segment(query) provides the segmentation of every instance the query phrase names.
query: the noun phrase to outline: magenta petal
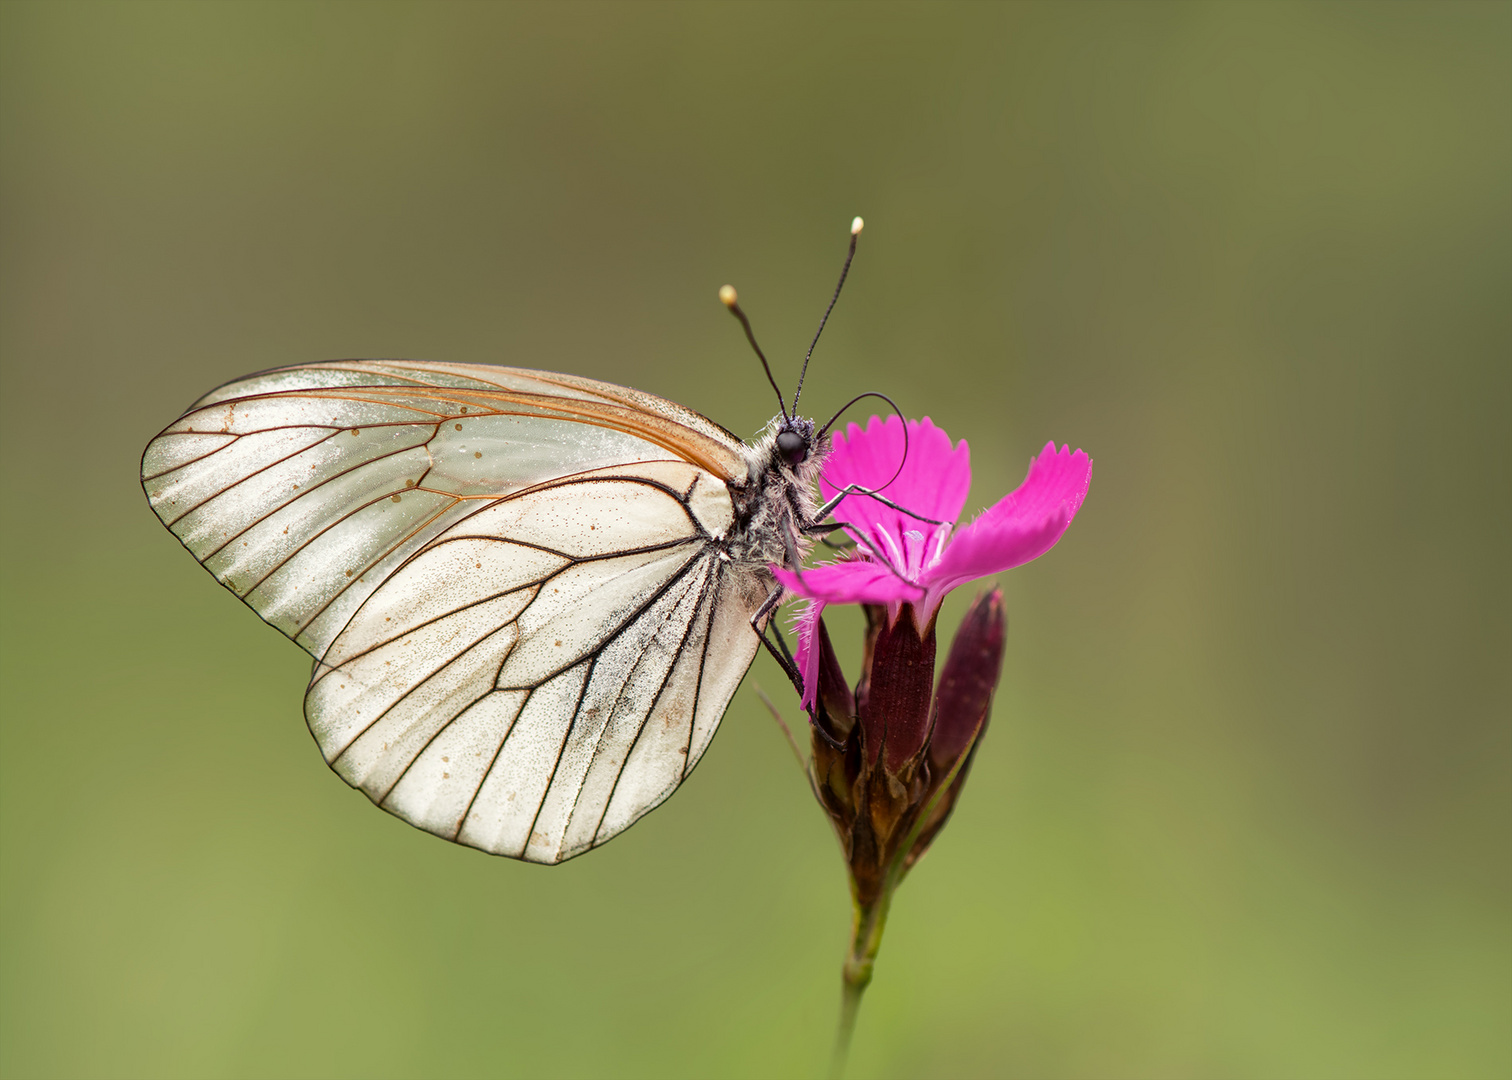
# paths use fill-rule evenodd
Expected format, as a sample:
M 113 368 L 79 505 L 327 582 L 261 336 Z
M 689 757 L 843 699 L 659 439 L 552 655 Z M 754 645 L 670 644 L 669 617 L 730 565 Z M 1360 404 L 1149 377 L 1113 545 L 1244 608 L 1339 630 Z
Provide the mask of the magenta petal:
M 819 487 L 826 501 L 852 483 L 880 491 L 887 499 L 921 516 L 951 525 L 957 520 L 969 492 L 971 478 L 969 448 L 964 441 L 953 448 L 949 436 L 928 419 L 908 422 L 907 456 L 904 460 L 904 425 L 895 415 L 884 421 L 873 415 L 865 429 L 851 423 L 844 434 L 835 434 L 832 452 L 824 464 Z M 933 527 L 864 495 L 851 495 L 834 511 L 837 518 L 855 525 L 854 537 L 871 547 L 881 529 L 897 538 L 909 531 L 930 533 Z
M 819 657 L 820 653 L 817 640 L 817 632 L 825 603 L 817 600 L 809 600 L 798 612 L 793 624 L 797 634 L 797 645 L 794 652 L 794 659 L 801 675 L 803 688 L 802 707 L 806 710 L 811 710 L 815 703 L 818 680 Z
M 925 594 L 923 589 L 899 578 L 884 566 L 866 560 L 852 560 L 805 569 L 801 575 L 773 565 L 772 570 L 781 584 L 797 595 L 829 603 L 862 603 L 885 604 L 897 601 L 919 600 Z
M 967 581 L 1026 563 L 1045 553 L 1059 540 L 1080 506 L 1089 488 L 1092 462 L 1083 451 L 1057 450 L 1051 441 L 1033 461 L 1024 484 L 956 533 L 937 563 L 928 570 L 926 582 L 932 594 L 940 594 Z

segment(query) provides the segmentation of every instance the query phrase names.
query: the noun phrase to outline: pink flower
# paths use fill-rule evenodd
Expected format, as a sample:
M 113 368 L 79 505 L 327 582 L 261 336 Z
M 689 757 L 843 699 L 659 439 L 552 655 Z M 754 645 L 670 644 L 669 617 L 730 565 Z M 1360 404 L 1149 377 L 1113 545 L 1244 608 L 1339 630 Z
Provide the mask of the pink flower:
M 1032 463 L 1022 485 L 959 530 L 955 526 L 970 489 L 969 450 L 964 440 L 957 446 L 928 419 L 908 422 L 907 458 L 904 462 L 903 422 L 895 416 L 883 421 L 874 415 L 864 430 L 854 423 L 834 438 L 834 448 L 823 469 L 820 486 L 826 501 L 851 484 L 878 491 L 908 514 L 861 493 L 846 496 L 833 513 L 857 545 L 852 557 L 795 573 L 774 566 L 777 579 L 792 592 L 811 601 L 798 620 L 799 641 L 795 658 L 804 681 L 804 708 L 813 708 L 818 678 L 819 652 L 814 640 L 824 606 L 833 602 L 886 606 L 890 623 L 909 605 L 921 636 L 931 624 L 943 596 L 961 584 L 1029 562 L 1053 548 L 1080 507 L 1090 484 L 1092 462 L 1084 452 L 1048 443 Z

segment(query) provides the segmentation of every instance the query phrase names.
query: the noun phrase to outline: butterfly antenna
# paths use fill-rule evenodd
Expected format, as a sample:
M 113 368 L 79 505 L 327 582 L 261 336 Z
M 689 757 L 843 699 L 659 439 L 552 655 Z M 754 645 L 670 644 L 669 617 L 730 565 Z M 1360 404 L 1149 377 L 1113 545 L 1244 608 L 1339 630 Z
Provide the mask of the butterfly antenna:
M 740 322 L 751 346 L 760 360 L 770 383 L 777 395 L 781 412 L 785 421 L 791 419 L 784 402 L 783 395 L 774 377 L 767 360 L 756 341 L 750 322 L 738 303 L 737 292 L 733 286 L 726 284 L 719 289 L 719 298 Z
M 792 412 L 796 416 L 799 397 L 810 358 L 841 292 L 856 251 L 857 238 L 864 225 L 863 219 L 858 216 L 853 219 L 848 252 L 837 286 L 806 354 L 792 405 Z
M 909 440 L 907 422 L 897 404 L 888 396 L 879 392 L 865 392 L 852 399 L 843 406 L 822 426 L 816 436 L 816 441 L 821 441 L 835 423 L 850 407 L 867 398 L 876 398 L 887 402 L 902 424 L 903 448 L 902 458 L 892 477 L 884 484 L 871 492 L 879 492 L 892 484 L 901 474 L 907 460 L 909 449 Z

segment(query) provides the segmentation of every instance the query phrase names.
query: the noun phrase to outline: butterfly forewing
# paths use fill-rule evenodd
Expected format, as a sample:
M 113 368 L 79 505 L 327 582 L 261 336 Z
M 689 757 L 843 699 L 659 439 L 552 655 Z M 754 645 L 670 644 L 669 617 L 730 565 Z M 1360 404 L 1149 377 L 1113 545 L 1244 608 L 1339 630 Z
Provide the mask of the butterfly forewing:
M 433 833 L 492 852 L 543 862 L 558 862 L 613 836 L 671 793 L 702 753 L 759 643 L 748 622 L 763 595 L 723 557 L 719 544 L 734 520 L 729 487 L 745 469 L 738 440 L 695 413 L 633 390 L 547 373 L 457 365 L 365 361 L 303 366 L 250 377 L 208 394 L 148 446 L 142 481 L 156 513 L 218 580 L 317 658 L 305 713 L 331 767 L 386 809 Z
M 675 458 L 701 465 L 726 482 L 744 468 L 736 438 L 681 406 L 609 384 L 514 369 L 392 361 L 352 361 L 282 369 L 236 381 L 204 397 L 149 445 L 142 461 L 143 484 L 155 512 L 205 567 L 267 620 L 318 658 L 373 588 L 404 559 L 491 500 L 559 477 L 610 465 Z

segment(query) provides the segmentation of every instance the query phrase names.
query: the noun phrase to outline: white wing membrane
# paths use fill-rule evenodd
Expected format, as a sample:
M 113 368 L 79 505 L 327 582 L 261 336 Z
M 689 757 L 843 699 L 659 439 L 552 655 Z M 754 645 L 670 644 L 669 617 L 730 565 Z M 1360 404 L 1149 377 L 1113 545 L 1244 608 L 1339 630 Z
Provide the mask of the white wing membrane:
M 668 459 L 667 447 L 617 428 L 564 417 L 550 402 L 593 402 L 586 393 L 506 369 L 354 361 L 343 365 L 314 365 L 250 377 L 206 396 L 150 444 L 143 458 L 143 486 L 157 515 L 224 585 L 317 658 L 386 574 L 488 500 L 591 468 Z M 531 395 L 525 404 L 503 393 Z
M 728 484 L 741 459 L 734 437 L 681 407 L 610 385 L 514 369 L 366 361 L 300 367 L 253 376 L 207 395 L 149 445 L 142 462 L 143 486 L 160 518 L 221 583 L 317 658 L 306 702 L 307 721 L 331 767 L 385 809 L 434 834 L 498 854 L 552 864 L 608 840 L 667 797 L 700 758 L 759 644 L 748 623 L 762 592 L 723 558 L 719 543 L 734 522 Z
M 724 561 L 687 495 L 709 478 L 687 463 L 654 463 L 587 474 L 506 499 L 459 524 L 405 564 L 373 592 L 318 664 L 305 704 L 310 726 L 333 768 L 381 806 L 428 831 L 490 852 L 553 863 L 609 839 L 667 796 L 695 765 L 756 648 L 748 591 Z M 682 490 L 662 483 L 679 472 Z M 555 532 L 558 551 L 540 543 Z

